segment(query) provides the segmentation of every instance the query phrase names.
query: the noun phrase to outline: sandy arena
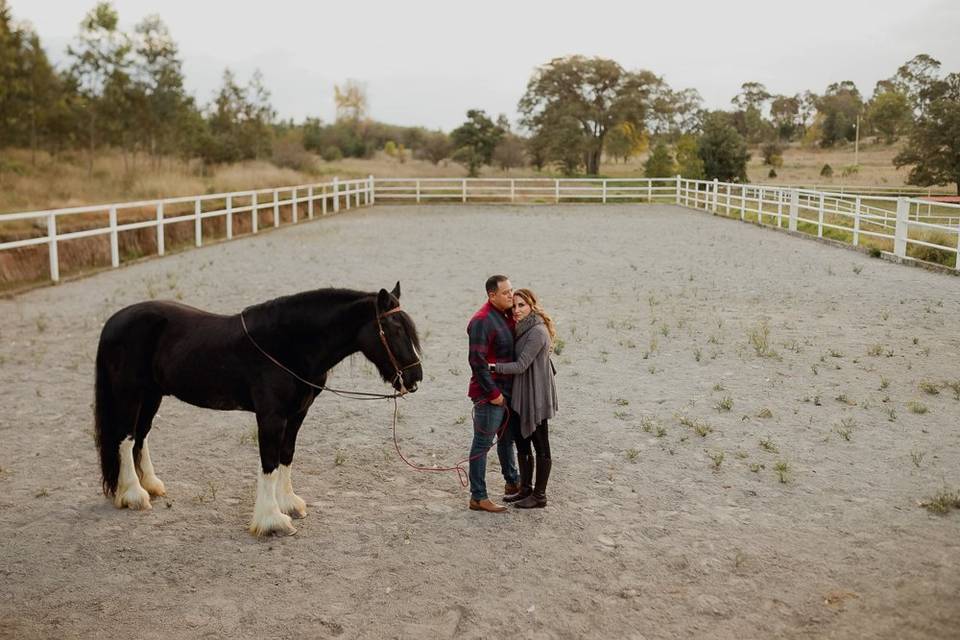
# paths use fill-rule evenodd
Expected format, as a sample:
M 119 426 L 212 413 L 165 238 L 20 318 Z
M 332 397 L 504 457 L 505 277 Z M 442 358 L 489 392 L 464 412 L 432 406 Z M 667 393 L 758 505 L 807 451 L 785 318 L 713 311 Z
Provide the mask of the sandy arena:
M 673 206 L 379 206 L 150 261 L 0 301 L 0 638 L 586 638 L 960 638 L 960 509 L 938 516 L 918 505 L 944 488 L 960 490 L 960 403 L 943 383 L 960 381 L 960 280 Z M 470 512 L 455 473 L 418 473 L 403 465 L 392 448 L 389 401 L 357 402 L 321 394 L 301 429 L 292 481 L 309 508 L 293 537 L 256 539 L 246 529 L 253 507 L 258 460 L 253 414 L 206 411 L 166 398 L 149 438 L 154 464 L 169 493 L 148 512 L 119 511 L 101 495 L 92 430 L 93 360 L 103 320 L 122 306 L 149 298 L 168 298 L 224 314 L 287 293 L 332 285 L 372 290 L 402 282 L 403 304 L 417 322 L 424 345 L 424 383 L 402 403 L 399 430 L 403 450 L 421 464 L 449 464 L 466 456 L 471 434 L 465 325 L 484 298 L 483 281 L 495 271 L 535 290 L 555 317 L 564 344 L 555 356 L 562 413 L 550 424 L 554 463 L 547 509 L 496 515 Z M 329 383 L 371 390 L 384 388 L 370 364 L 357 355 L 334 370 Z M 502 488 L 494 452 L 487 467 L 489 487 Z

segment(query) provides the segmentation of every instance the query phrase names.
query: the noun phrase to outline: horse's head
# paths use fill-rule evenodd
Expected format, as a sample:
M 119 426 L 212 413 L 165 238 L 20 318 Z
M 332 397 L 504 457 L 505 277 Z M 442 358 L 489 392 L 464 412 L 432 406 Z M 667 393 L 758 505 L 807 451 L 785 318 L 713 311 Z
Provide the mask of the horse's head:
M 381 289 L 377 295 L 374 317 L 364 326 L 359 335 L 361 350 L 368 359 L 375 364 L 384 381 L 388 382 L 399 392 L 414 392 L 422 378 L 422 368 L 420 362 L 420 345 L 415 325 L 409 315 L 400 309 L 400 285 L 398 281 L 392 292 Z

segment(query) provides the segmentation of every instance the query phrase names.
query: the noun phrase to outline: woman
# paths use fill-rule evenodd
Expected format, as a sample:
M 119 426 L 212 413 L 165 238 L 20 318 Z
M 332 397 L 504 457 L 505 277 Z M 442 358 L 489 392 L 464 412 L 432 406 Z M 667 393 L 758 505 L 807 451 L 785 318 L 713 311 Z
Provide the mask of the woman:
M 541 508 L 547 506 L 546 489 L 552 465 L 548 435 L 548 420 L 554 416 L 558 408 L 553 366 L 550 357 L 556 335 L 554 323 L 540 305 L 534 292 L 522 288 L 514 291 L 513 315 L 516 322 L 516 362 L 490 364 L 491 370 L 499 374 L 515 375 L 510 406 L 519 419 L 511 421 L 518 450 L 518 462 L 521 478 L 521 488 L 519 492 L 505 498 L 505 502 L 513 502 L 517 508 Z M 531 449 L 531 443 L 536 453 L 535 467 Z M 536 473 L 536 484 L 533 486 L 534 468 Z

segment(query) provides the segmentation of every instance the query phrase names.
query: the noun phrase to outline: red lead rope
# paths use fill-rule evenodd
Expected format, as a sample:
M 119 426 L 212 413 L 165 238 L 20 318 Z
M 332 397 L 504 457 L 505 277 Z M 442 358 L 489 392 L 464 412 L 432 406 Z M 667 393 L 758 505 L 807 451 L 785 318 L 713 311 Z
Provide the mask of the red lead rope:
M 505 413 L 503 421 L 498 429 L 494 432 L 496 439 L 484 452 L 459 461 L 454 466 L 446 467 L 431 467 L 415 464 L 405 457 L 399 446 L 397 435 L 397 427 L 399 406 L 397 398 L 393 397 L 395 405 L 392 428 L 394 445 L 398 455 L 403 462 L 415 470 L 423 472 L 444 472 L 455 471 L 462 487 L 466 488 L 469 483 L 469 476 L 463 465 L 488 454 L 490 449 L 501 440 L 503 434 L 509 423 L 510 409 L 504 402 Z M 481 432 L 485 435 L 491 435 L 486 432 Z

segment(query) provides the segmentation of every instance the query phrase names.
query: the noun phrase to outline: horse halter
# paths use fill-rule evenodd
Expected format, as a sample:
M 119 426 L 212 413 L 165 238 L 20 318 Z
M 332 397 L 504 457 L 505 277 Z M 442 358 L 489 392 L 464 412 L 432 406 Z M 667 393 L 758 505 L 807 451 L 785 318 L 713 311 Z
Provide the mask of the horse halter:
M 384 312 L 379 312 L 378 307 L 376 318 L 379 337 L 391 363 L 395 370 L 394 383 L 399 382 L 401 389 L 401 394 L 406 393 L 407 390 L 403 381 L 402 375 L 405 370 L 421 364 L 421 360 L 418 356 L 414 362 L 401 367 L 389 346 L 381 320 L 386 317 L 397 313 L 402 310 L 400 306 L 394 308 Z

